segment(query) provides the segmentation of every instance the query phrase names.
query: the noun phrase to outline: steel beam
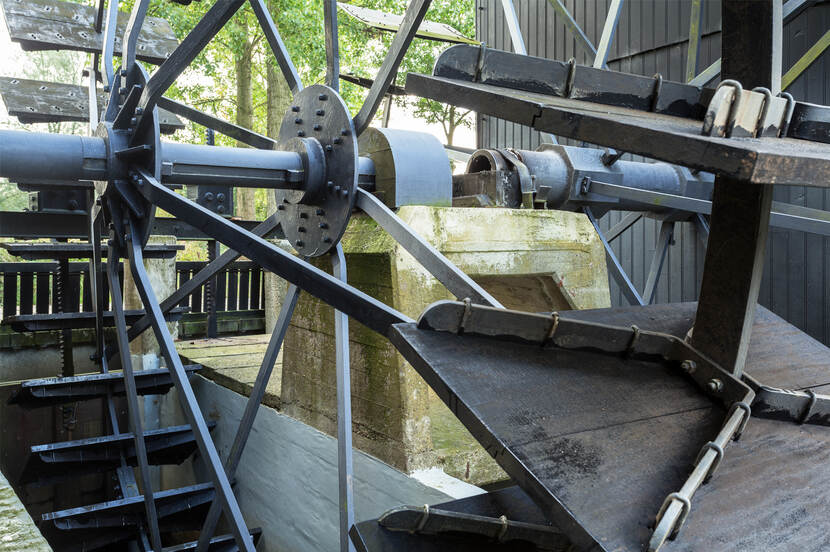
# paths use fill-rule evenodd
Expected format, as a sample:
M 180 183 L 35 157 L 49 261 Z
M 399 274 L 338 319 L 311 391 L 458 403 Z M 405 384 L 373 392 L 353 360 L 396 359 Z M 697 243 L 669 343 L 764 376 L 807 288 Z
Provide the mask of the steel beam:
M 693 345 L 725 369 L 740 377 L 744 367 L 762 276 L 772 200 L 772 185 L 747 186 L 741 181 L 718 175 L 715 181 L 712 206 L 711 229 L 692 340 Z M 767 87 L 776 95 L 780 90 L 781 78 L 782 24 L 781 0 L 724 0 L 722 6 L 723 46 L 723 75 L 743 83 L 745 88 Z
M 340 61 L 338 33 L 337 0 L 324 0 L 323 4 L 324 10 L 325 34 L 326 66 L 326 85 L 339 92 L 340 68 Z
M 337 423 L 340 523 L 340 552 L 354 552 L 354 547 L 349 538 L 349 531 L 354 524 L 353 467 L 351 387 L 349 343 L 349 327 L 348 316 L 335 309 L 336 367 Z M 347 272 L 345 259 L 341 243 L 337 245 L 331 255 L 333 275 L 345 284 L 347 281 Z
M 407 9 L 402 23 L 394 38 L 387 54 L 363 104 L 354 119 L 355 132 L 359 135 L 368 127 L 383 99 L 386 91 L 397 73 L 400 64 L 422 21 L 431 3 L 431 0 L 412 0 Z
M 509 32 L 514 53 L 524 55 L 528 55 L 524 40 L 521 32 L 520 25 L 513 1 L 511 0 L 501 0 L 502 7 Z
M 596 48 L 562 2 L 562 0 L 549 0 L 550 3 L 562 18 L 562 21 L 575 37 L 579 45 L 583 48 L 590 59 L 594 59 L 597 53 Z
M 703 17 L 702 0 L 691 0 L 689 35 L 688 48 L 685 69 L 685 76 L 684 81 L 688 82 L 694 79 L 697 74 L 698 61 L 700 48 Z
M 293 314 L 300 292 L 296 286 L 290 285 L 283 300 L 280 312 L 264 355 L 255 381 L 239 424 L 232 446 L 225 464 L 225 470 L 229 478 L 233 478 L 237 469 L 267 387 L 272 372 Z M 197 551 L 206 550 L 210 540 L 213 536 L 221 514 L 221 505 L 215 501 L 211 506 L 200 533 Z
M 262 0 L 250 0 L 251 6 L 257 18 L 269 45 L 275 57 L 285 79 L 291 91 L 295 95 L 303 89 L 303 84 L 289 53 L 279 33 L 268 9 Z
M 607 58 L 610 51 L 611 45 L 618 26 L 620 16 L 622 10 L 623 0 L 611 0 L 602 33 L 601 37 L 593 63 L 593 68 L 602 68 L 606 67 Z
M 239 549 L 244 552 L 254 552 L 254 545 L 246 526 L 237 502 L 204 418 L 202 414 L 191 385 L 175 347 L 143 263 L 140 237 L 137 224 L 130 224 L 130 239 L 128 243 L 130 267 L 138 293 L 147 311 L 152 316 L 152 326 L 166 364 L 177 389 L 184 413 L 192 429 L 202 457 L 212 481 L 218 499 L 222 505 Z M 123 356 L 129 349 L 126 344 L 120 347 Z
M 621 291 L 630 304 L 644 306 L 645 302 L 636 288 L 629 278 L 601 229 L 597 220 L 590 207 L 583 207 L 582 210 L 592 224 L 604 247 L 608 263 L 608 269 L 619 286 Z
M 435 248 L 424 240 L 390 210 L 378 199 L 370 193 L 358 187 L 356 205 L 372 218 L 454 295 L 460 299 L 469 298 L 477 303 L 498 307 L 503 306 L 476 282 L 457 267 Z
M 266 270 L 271 271 L 352 317 L 377 332 L 385 336 L 392 324 L 412 321 L 407 316 L 301 260 L 264 239 L 201 207 L 162 185 L 145 170 L 138 169 L 141 179 L 136 183 L 137 191 L 152 203 L 192 225 L 206 234 L 252 260 Z

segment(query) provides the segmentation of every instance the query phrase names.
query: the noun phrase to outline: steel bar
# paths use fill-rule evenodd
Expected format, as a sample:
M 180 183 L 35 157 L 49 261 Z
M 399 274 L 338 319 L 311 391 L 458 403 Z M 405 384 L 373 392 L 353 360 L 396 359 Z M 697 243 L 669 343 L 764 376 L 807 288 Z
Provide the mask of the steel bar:
M 349 532 L 354 522 L 353 463 L 352 429 L 351 388 L 349 343 L 349 330 L 348 315 L 335 309 L 336 373 L 338 464 L 340 519 L 340 552 L 354 551 L 354 547 L 349 538 Z M 338 243 L 331 255 L 333 275 L 345 284 L 347 281 L 347 270 L 342 245 Z
M 233 478 L 240 461 L 269 381 L 300 294 L 299 288 L 291 284 L 288 289 L 282 303 L 281 309 L 254 383 L 227 459 L 225 463 L 225 470 L 229 478 Z M 211 507 L 202 527 L 199 538 L 198 550 L 205 550 L 216 529 L 221 513 L 221 508 L 219 502 L 214 502 Z
M 643 212 L 629 212 L 625 217 L 612 227 L 605 234 L 606 239 L 609 243 L 615 240 L 619 236 L 643 217 Z
M 131 239 L 128 244 L 130 267 L 138 293 L 147 311 L 152 317 L 152 327 L 168 369 L 176 386 L 185 416 L 192 429 L 202 457 L 212 481 L 217 497 L 222 505 L 239 549 L 245 552 L 253 552 L 254 546 L 238 505 L 205 421 L 164 319 L 155 294 L 149 282 L 149 277 L 144 266 L 141 248 L 141 240 L 136 224 L 130 224 Z M 129 349 L 124 335 L 124 345 L 120 347 L 123 357 Z M 126 363 L 130 362 L 127 355 Z
M 797 390 L 777 388 L 761 384 L 748 374 L 744 374 L 744 379 L 755 391 L 756 397 L 752 405 L 752 417 L 764 418 L 801 424 L 810 424 L 826 426 L 830 426 L 830 396 L 818 393 L 810 389 Z
M 561 0 L 549 0 L 550 3 L 561 17 L 562 21 L 574 36 L 578 44 L 583 48 L 590 59 L 595 59 L 597 52 L 593 44 L 573 17 Z
M 436 508 L 403 506 L 388 511 L 378 518 L 376 523 L 390 531 L 404 531 L 415 534 L 438 535 L 450 533 L 458 535 L 473 535 L 500 543 L 507 549 L 512 541 L 520 547 L 520 543 L 533 543 L 535 550 L 567 550 L 571 543 L 556 527 L 510 520 L 505 515 L 500 518 L 477 515 L 465 512 L 455 512 Z
M 272 52 L 293 95 L 295 95 L 304 88 L 300 77 L 267 7 L 262 0 L 250 0 L 251 6 L 257 18 Z
M 688 84 L 696 86 L 704 86 L 709 82 L 719 76 L 721 68 L 721 59 L 718 59 L 700 73 L 690 80 L 689 79 Z
M 662 221 L 656 247 L 652 259 L 642 297 L 646 304 L 653 304 L 656 296 L 657 286 L 668 252 L 669 247 L 672 243 L 675 223 L 672 221 Z
M 325 34 L 326 66 L 326 85 L 339 92 L 340 68 L 340 60 L 338 32 L 337 0 L 324 0 L 323 4 L 324 10 Z
M 88 120 L 89 128 L 89 135 L 95 134 L 94 133 L 99 121 L 99 113 L 97 99 L 97 93 L 96 72 L 93 66 L 89 70 L 89 77 L 87 89 L 88 110 L 89 114 Z
M 101 268 L 101 247 L 98 247 L 102 237 L 101 226 L 103 222 L 103 212 L 95 205 L 90 209 L 89 226 L 89 240 L 92 252 L 89 262 L 89 281 L 91 285 L 90 295 L 95 316 L 95 357 L 97 362 L 102 362 L 104 347 L 104 326 L 103 322 L 104 302 L 103 279 Z
M 266 270 L 273 272 L 381 334 L 385 336 L 392 324 L 412 320 L 407 316 L 342 282 L 263 239 L 190 201 L 162 185 L 143 169 L 138 169 L 143 185 L 137 185 L 138 191 L 148 200 L 252 260 Z
M 229 137 L 258 149 L 274 149 L 276 141 L 268 137 L 195 109 L 183 103 L 162 96 L 158 101 L 158 106 L 171 112 Z
M 782 7 L 782 16 L 785 24 L 808 8 L 816 4 L 818 0 L 787 0 Z
M 238 259 L 241 255 L 232 249 L 228 249 L 213 261 L 204 267 L 162 302 L 160 306 L 161 311 L 166 314 L 219 272 Z M 151 317 L 148 313 L 131 325 L 128 335 L 130 342 L 151 326 Z M 278 226 L 276 216 L 272 215 L 251 231 L 254 235 L 265 236 Z
M 118 15 L 118 0 L 109 0 L 103 39 L 102 55 L 103 59 L 104 81 L 105 86 L 112 87 L 116 86 L 115 82 L 114 65 L 113 57 L 115 46 L 115 37 Z
M 716 175 L 712 205 L 711 228 L 692 339 L 693 346 L 739 377 L 744 368 L 763 272 L 773 190 L 771 184 L 747 187 L 739 180 Z M 722 5 L 723 45 L 723 76 L 740 81 L 746 88 L 767 87 L 774 94 L 780 91 L 782 36 L 781 0 L 725 0 Z
M 644 300 L 636 288 L 627 275 L 611 246 L 601 229 L 590 207 L 583 207 L 583 211 L 589 219 L 603 244 L 608 262 L 608 269 L 619 286 L 621 291 L 630 304 L 639 305 L 641 306 L 645 304 Z
M 822 37 L 818 39 L 814 45 L 800 58 L 793 65 L 782 77 L 781 87 L 784 91 L 805 71 L 813 64 L 830 45 L 830 29 Z
M 701 215 L 711 215 L 712 201 L 655 191 L 592 181 L 589 192 L 664 208 L 670 208 Z M 830 237 L 830 212 L 786 203 L 773 201 L 771 206 L 770 225 L 779 228 L 800 231 Z M 635 222 L 632 212 L 605 234 L 610 242 Z M 708 236 L 708 226 L 705 231 Z
M 698 62 L 700 50 L 703 17 L 702 0 L 692 0 L 690 10 L 690 19 L 688 48 L 685 69 L 685 74 L 684 81 L 689 82 L 694 79 L 697 74 Z
M 602 68 L 606 67 L 607 59 L 615 33 L 617 29 L 622 9 L 623 0 L 611 0 L 600 40 L 593 63 L 594 68 Z
M 372 218 L 454 295 L 460 299 L 469 298 L 475 302 L 497 307 L 502 305 L 477 283 L 457 267 L 435 248 L 424 240 L 378 199 L 370 193 L 362 189 L 358 189 L 356 205 Z
M 133 372 L 130 351 L 126 333 L 126 325 L 117 267 L 121 254 L 115 245 L 111 245 L 109 252 L 107 266 L 107 272 L 114 316 L 117 339 L 121 353 L 121 361 L 128 411 L 129 431 L 134 435 L 134 443 L 145 506 L 146 522 L 149 527 L 153 550 L 157 552 L 161 552 L 161 539 L 159 531 L 158 519 L 150 475 L 142 420 L 138 402 L 138 397 L 135 379 Z M 111 237 L 114 244 L 114 233 Z
M 147 12 L 149 5 L 149 0 L 138 0 L 133 6 L 128 24 L 124 33 L 122 46 L 123 58 L 122 66 L 124 70 L 131 70 L 136 62 L 136 49 L 139 35 L 141 31 Z M 117 0 L 112 0 L 116 5 L 117 10 Z
M 152 75 L 144 88 L 137 104 L 145 113 L 151 111 L 155 106 L 158 100 L 173 83 L 182 71 L 187 68 L 195 58 L 243 4 L 245 0 L 217 0 L 214 4 L 176 49 Z M 142 136 L 144 127 L 151 118 L 141 117 L 135 132 L 136 136 Z
M 386 91 L 398 70 L 400 64 L 422 21 L 432 0 L 412 0 L 405 13 L 403 21 L 391 44 L 387 54 L 363 104 L 354 119 L 355 130 L 358 136 L 368 127 L 382 101 Z
M 515 53 L 523 55 L 528 55 L 524 40 L 521 32 L 520 25 L 513 1 L 511 0 L 501 0 L 505 20 L 508 27 L 512 46 Z

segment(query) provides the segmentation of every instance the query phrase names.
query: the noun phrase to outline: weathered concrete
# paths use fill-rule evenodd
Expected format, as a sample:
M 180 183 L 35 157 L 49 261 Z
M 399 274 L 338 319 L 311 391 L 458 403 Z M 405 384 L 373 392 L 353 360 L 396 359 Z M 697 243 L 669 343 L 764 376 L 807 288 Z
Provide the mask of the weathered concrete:
M 339 525 L 337 443 L 335 439 L 303 423 L 282 414 L 266 406 L 261 406 L 235 477 L 235 492 L 247 524 L 263 528 L 263 537 L 258 548 L 259 552 L 310 551 L 335 551 L 339 549 Z M 434 504 L 452 499 L 449 495 L 429 487 L 364 453 L 356 451 L 354 457 L 354 486 L 356 519 L 361 520 L 376 517 L 388 509 L 405 504 Z M 221 456 L 226 458 L 234 438 L 247 398 L 199 376 L 193 376 L 192 381 L 202 412 L 218 423 L 212 435 Z M 163 405 L 163 421 L 167 426 L 183 422 L 175 391 L 167 395 Z M 175 471 L 165 468 L 164 487 L 169 488 L 194 482 L 194 474 L 185 467 Z M 198 473 L 199 480 L 206 480 L 206 474 Z
M 0 472 L 0 552 L 51 552 L 51 548 L 43 537 L 5 477 Z
M 445 208 L 412 206 L 400 208 L 398 215 L 463 270 L 472 276 L 508 307 L 530 311 L 568 310 L 572 304 L 579 308 L 609 307 L 610 301 L 603 248 L 587 218 L 577 213 L 550 211 Z M 479 484 L 504 478 L 502 472 L 439 401 L 425 383 L 384 338 L 354 321 L 350 326 L 354 446 L 408 472 L 441 464 L 449 474 Z M 332 309 L 304 293 L 299 302 L 284 347 L 282 402 L 285 413 L 333 435 L 336 429 L 335 370 Z M 432 302 L 450 297 L 449 292 L 368 217 L 354 215 L 343 240 L 351 285 L 415 318 Z M 329 259 L 317 259 L 317 266 L 329 271 Z

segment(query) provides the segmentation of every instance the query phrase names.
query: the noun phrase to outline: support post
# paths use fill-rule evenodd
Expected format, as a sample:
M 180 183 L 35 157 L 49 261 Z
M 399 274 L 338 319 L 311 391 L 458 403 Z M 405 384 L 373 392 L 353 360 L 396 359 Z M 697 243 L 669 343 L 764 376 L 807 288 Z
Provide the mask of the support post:
M 353 552 L 355 549 L 349 537 L 349 531 L 354 522 L 352 431 L 351 392 L 351 382 L 349 352 L 349 330 L 348 315 L 335 309 L 334 313 L 335 319 L 337 398 L 338 456 L 341 552 Z M 347 283 L 347 273 L 342 244 L 337 245 L 331 256 L 333 275 L 343 283 Z
M 710 227 L 710 235 L 692 341 L 692 345 L 726 369 L 740 377 L 744 367 L 762 277 L 772 198 L 771 184 L 753 185 L 718 175 L 715 180 Z M 782 7 L 781 0 L 724 0 L 722 7 L 723 48 L 722 57 L 722 74 L 724 78 L 738 80 L 745 88 L 768 87 L 774 95 L 781 91 Z

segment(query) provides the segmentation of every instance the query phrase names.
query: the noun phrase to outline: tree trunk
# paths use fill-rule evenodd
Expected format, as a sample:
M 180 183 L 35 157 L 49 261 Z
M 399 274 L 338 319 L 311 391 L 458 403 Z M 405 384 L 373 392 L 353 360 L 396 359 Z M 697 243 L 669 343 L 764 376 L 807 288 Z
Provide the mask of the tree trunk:
M 266 80 L 267 88 L 266 111 L 266 132 L 267 136 L 274 139 L 278 138 L 279 130 L 282 120 L 291 103 L 292 94 L 275 58 L 269 51 L 267 58 L 267 67 Z M 267 6 L 275 21 L 280 11 L 279 0 L 269 0 Z M 276 211 L 273 193 L 267 190 L 268 210 L 269 215 Z
M 252 71 L 251 60 L 253 52 L 253 39 L 246 26 L 242 28 L 246 36 L 245 46 L 235 60 L 235 66 L 237 81 L 237 99 L 236 124 L 249 129 L 253 129 L 254 117 L 252 86 Z M 236 188 L 236 216 L 246 220 L 256 220 L 255 197 L 255 188 Z M 237 147 L 247 147 L 244 143 L 238 142 Z M 244 12 L 239 15 L 245 16 Z

